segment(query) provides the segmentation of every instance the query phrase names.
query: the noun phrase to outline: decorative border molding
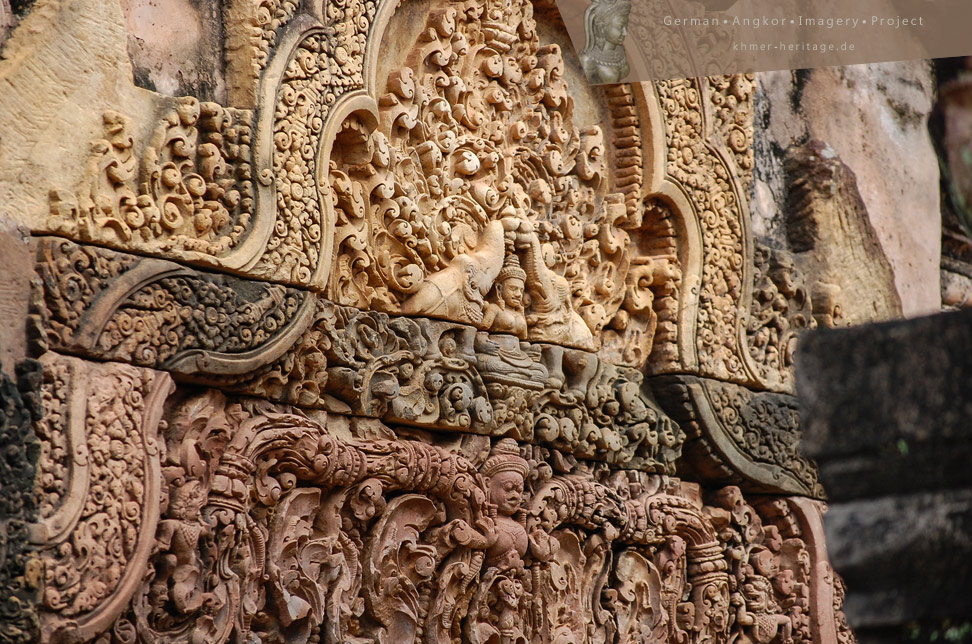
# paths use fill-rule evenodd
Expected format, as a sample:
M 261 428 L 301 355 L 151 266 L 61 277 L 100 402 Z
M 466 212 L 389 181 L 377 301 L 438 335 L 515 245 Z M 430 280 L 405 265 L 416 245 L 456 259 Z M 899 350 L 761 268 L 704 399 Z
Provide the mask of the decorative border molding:
M 42 397 L 44 408 L 36 433 L 42 444 L 34 493 L 41 502 L 38 521 L 28 526 L 29 541 L 36 550 L 32 564 L 40 587 L 39 612 L 42 641 L 86 641 L 107 629 L 124 609 L 141 580 L 155 543 L 155 532 L 160 512 L 161 482 L 159 432 L 163 404 L 175 387 L 167 374 L 112 363 L 98 364 L 48 353 L 42 357 L 43 372 Z
M 788 395 L 764 392 L 753 392 L 739 385 L 691 376 L 660 376 L 648 381 L 665 409 L 685 429 L 687 436 L 683 451 L 685 462 L 701 480 L 742 486 L 747 492 L 803 495 L 823 499 L 824 491 L 817 478 L 816 464 L 799 454 L 798 447 L 801 434 L 796 399 Z

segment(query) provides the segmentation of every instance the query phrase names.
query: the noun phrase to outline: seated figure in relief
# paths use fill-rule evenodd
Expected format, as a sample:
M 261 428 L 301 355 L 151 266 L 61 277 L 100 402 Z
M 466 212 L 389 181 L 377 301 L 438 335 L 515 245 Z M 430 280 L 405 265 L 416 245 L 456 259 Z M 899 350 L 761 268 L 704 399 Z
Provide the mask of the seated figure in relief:
M 532 389 L 542 389 L 547 382 L 549 375 L 547 368 L 540 362 L 540 346 L 527 346 L 512 335 L 503 334 L 489 335 L 483 332 L 478 332 L 475 343 L 477 365 L 484 380 L 488 382 L 497 382 Z

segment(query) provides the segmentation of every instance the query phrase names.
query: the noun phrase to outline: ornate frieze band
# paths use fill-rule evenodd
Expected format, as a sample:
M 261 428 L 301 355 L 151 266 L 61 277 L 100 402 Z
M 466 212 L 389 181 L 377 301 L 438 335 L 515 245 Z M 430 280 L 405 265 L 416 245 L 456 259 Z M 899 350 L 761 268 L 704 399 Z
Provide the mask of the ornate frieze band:
M 42 598 L 41 642 L 88 638 L 102 631 L 109 642 L 205 641 L 215 643 L 254 637 L 260 641 L 341 642 L 357 639 L 403 642 L 555 642 L 569 635 L 582 642 L 729 641 L 744 634 L 755 641 L 834 641 L 840 597 L 820 546 L 820 506 L 784 497 L 746 499 L 732 486 L 701 499 L 698 487 L 669 478 L 576 461 L 553 450 L 472 435 L 432 442 L 397 438 L 385 427 L 343 417 L 327 418 L 252 399 L 229 399 L 215 391 L 184 391 L 169 399 L 159 423 L 168 378 L 150 370 L 50 356 L 44 359 L 43 398 L 48 409 L 70 407 L 70 413 L 50 414 L 42 431 L 37 483 L 46 503 L 33 540 L 42 548 L 35 564 Z M 103 548 L 98 569 L 83 568 L 87 577 L 59 574 L 60 567 L 92 551 Z M 77 526 L 67 542 L 64 531 L 50 527 L 66 514 Z M 77 378 L 86 378 L 96 395 L 76 400 Z M 80 507 L 73 500 L 79 487 L 91 490 Z M 77 424 L 87 428 L 87 439 L 77 444 Z M 43 472 L 61 472 L 60 494 L 53 492 L 57 478 Z M 127 472 L 136 476 L 120 486 L 112 483 Z
M 751 391 L 739 385 L 691 376 L 664 376 L 651 379 L 651 385 L 665 408 L 687 433 L 684 448 L 684 471 L 692 470 L 695 477 L 724 484 L 735 484 L 750 492 L 784 493 L 823 498 L 824 492 L 818 480 L 815 464 L 801 455 L 798 447 L 801 436 L 799 411 L 796 398 L 783 394 Z
M 33 308 L 34 331 L 41 349 L 171 371 L 180 380 L 208 384 L 277 401 L 406 424 L 499 436 L 552 445 L 582 458 L 604 461 L 643 470 L 673 473 L 684 435 L 655 403 L 638 370 L 613 365 L 586 351 L 523 341 L 510 334 L 491 334 L 453 322 L 397 317 L 338 306 L 307 292 L 281 286 L 204 273 L 157 259 L 132 256 L 54 238 L 37 239 L 37 277 Z

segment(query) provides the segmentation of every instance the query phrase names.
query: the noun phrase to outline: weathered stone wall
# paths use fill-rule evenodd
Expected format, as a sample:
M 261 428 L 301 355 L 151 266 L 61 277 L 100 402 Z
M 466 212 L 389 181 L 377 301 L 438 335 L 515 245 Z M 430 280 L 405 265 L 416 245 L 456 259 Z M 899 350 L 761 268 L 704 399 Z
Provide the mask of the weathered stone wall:
M 810 70 L 762 73 L 756 95 L 757 156 L 753 203 L 754 233 L 797 251 L 798 263 L 815 279 L 841 288 L 834 296 L 842 308 L 845 324 L 932 313 L 940 309 L 939 279 L 941 220 L 938 160 L 926 125 L 936 96 L 936 78 L 931 64 L 926 60 Z M 812 252 L 799 238 L 808 218 L 816 220 L 822 234 Z M 822 255 L 831 266 L 820 266 Z
M 898 89 L 874 90 L 907 102 L 886 136 L 909 150 L 899 201 L 880 192 L 889 175 L 868 169 L 860 151 L 822 116 L 821 97 L 839 82 L 821 72 L 799 89 L 816 100 L 794 100 L 782 76 L 736 76 L 590 88 L 551 3 L 234 0 L 225 3 L 40 0 L 10 9 L 17 22 L 0 51 L 0 200 L 3 313 L 15 322 L 2 332 L 7 469 L 3 469 L 2 637 L 10 641 L 187 642 L 768 642 L 853 640 L 841 611 L 843 586 L 829 566 L 822 526 L 823 496 L 814 464 L 802 457 L 793 365 L 797 336 L 805 329 L 913 313 L 936 304 L 923 289 L 925 226 L 904 227 L 890 204 L 906 200 L 930 220 L 937 203 L 924 189 L 924 146 L 916 119 L 928 97 L 921 65 L 908 66 Z M 855 104 L 866 124 L 882 119 L 863 98 Z M 829 233 L 836 223 L 853 232 L 853 243 Z
M 972 312 L 966 311 L 850 329 L 821 331 L 803 338 L 798 373 L 806 431 L 805 450 L 819 461 L 832 506 L 826 521 L 835 565 L 852 589 L 846 608 L 862 641 L 968 641 L 972 606 L 965 590 L 971 577 L 969 528 L 972 523 L 969 420 L 972 416 L 967 374 Z

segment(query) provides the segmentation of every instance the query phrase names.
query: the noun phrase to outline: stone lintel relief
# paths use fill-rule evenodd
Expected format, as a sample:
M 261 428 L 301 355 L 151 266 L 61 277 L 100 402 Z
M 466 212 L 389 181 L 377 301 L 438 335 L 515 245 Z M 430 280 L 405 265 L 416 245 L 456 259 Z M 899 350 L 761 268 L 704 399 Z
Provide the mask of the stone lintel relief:
M 253 399 L 229 398 L 215 390 L 184 389 L 169 398 L 162 415 L 158 402 L 169 386 L 163 374 L 110 363 L 97 365 L 46 355 L 42 392 L 46 415 L 36 432 L 41 445 L 36 482 L 41 519 L 31 527 L 32 539 L 41 549 L 30 564 L 42 601 L 40 641 L 159 642 L 536 642 L 811 642 L 840 641 L 840 591 L 822 550 L 821 505 L 801 498 L 745 497 L 731 485 L 704 496 L 698 486 L 660 475 L 621 470 L 576 459 L 552 449 L 478 436 L 397 436 L 380 422 L 298 410 Z M 87 376 L 95 395 L 77 400 L 64 384 Z M 91 553 L 91 567 L 76 567 L 81 553 Z M 73 503 L 79 488 L 89 488 L 84 504 Z
M 683 438 L 682 430 L 658 406 L 638 370 L 614 365 L 587 351 L 521 340 L 512 334 L 487 333 L 455 322 L 402 317 L 338 306 L 307 291 L 197 271 L 171 262 L 128 255 L 54 238 L 36 239 L 37 274 L 32 307 L 32 329 L 39 349 L 166 370 L 180 381 L 206 384 L 286 403 L 428 428 L 500 436 L 555 446 L 581 458 L 603 461 L 641 470 L 673 473 Z
M 371 38 L 399 54 L 368 63 L 366 95 L 348 103 L 329 149 L 330 187 L 326 205 L 334 220 L 333 262 L 326 295 L 335 302 L 360 308 L 446 319 L 531 340 L 595 350 L 611 362 L 648 369 L 651 373 L 688 372 L 766 390 L 793 392 L 791 353 L 796 332 L 812 323 L 809 294 L 787 282 L 801 279 L 783 251 L 768 251 L 772 266 L 757 251 L 748 229 L 748 189 L 753 169 L 752 74 L 594 89 L 586 85 L 574 54 L 548 42 L 553 20 L 540 30 L 531 2 L 522 1 L 491 9 L 489 3 L 454 3 L 442 9 L 395 13 Z

